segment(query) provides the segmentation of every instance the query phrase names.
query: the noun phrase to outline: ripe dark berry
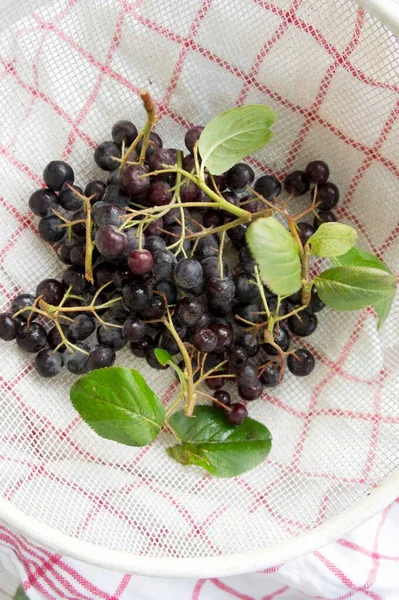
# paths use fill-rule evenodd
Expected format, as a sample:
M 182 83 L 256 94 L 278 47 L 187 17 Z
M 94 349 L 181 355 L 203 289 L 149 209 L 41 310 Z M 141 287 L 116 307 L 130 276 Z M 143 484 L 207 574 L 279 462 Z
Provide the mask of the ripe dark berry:
M 162 280 L 157 282 L 154 286 L 154 291 L 157 291 L 166 296 L 167 304 L 172 304 L 176 302 L 177 296 L 177 289 L 174 284 L 166 280 Z
M 29 325 L 25 324 L 23 325 L 19 334 L 16 339 L 18 347 L 22 350 L 26 352 L 32 353 L 36 353 L 40 351 L 46 345 L 47 337 L 44 327 L 39 324 L 34 322 Z
M 236 382 L 239 387 L 245 387 L 253 385 L 258 379 L 257 373 L 257 369 L 251 362 L 246 362 L 238 367 L 236 370 L 237 377 Z
M 115 289 L 115 285 L 113 279 L 116 269 L 116 265 L 111 262 L 105 261 L 98 264 L 94 267 L 93 272 L 94 284 L 97 289 L 110 282 L 111 282 L 103 291 L 107 294 L 113 292 Z
M 261 211 L 264 207 L 264 205 L 261 200 L 256 197 L 254 197 L 249 195 L 247 196 L 241 197 L 240 202 L 240 206 L 252 214 Z
M 254 274 L 255 262 L 249 249 L 246 245 L 240 249 L 239 254 L 239 261 L 243 270 L 252 275 Z
M 219 354 L 223 354 L 232 347 L 233 343 L 233 333 L 231 328 L 227 326 L 222 323 L 214 323 L 208 327 L 216 334 L 217 338 L 217 345 L 213 353 Z
M 298 232 L 300 238 L 303 245 L 305 245 L 308 240 L 313 234 L 315 232 L 315 228 L 309 223 L 305 222 L 297 222 L 296 225 Z
M 235 192 L 241 192 L 245 189 L 247 185 L 251 185 L 254 180 L 255 176 L 253 169 L 248 165 L 244 163 L 239 163 L 230 168 L 226 174 L 225 179 L 227 187 L 231 190 Z
M 247 362 L 249 355 L 245 348 L 238 345 L 234 345 L 231 349 L 228 354 L 229 370 L 233 372 L 241 365 Z
M 87 364 L 88 358 L 90 351 L 90 346 L 84 343 L 79 342 L 74 345 L 79 348 L 85 352 L 81 352 L 77 350 L 74 350 L 73 353 L 67 352 L 64 355 L 65 365 L 68 371 L 76 375 L 86 373 L 87 371 Z
M 260 323 L 262 319 L 260 314 L 259 316 L 260 309 L 259 305 L 253 304 L 237 304 L 233 309 L 234 317 L 235 315 L 237 325 L 244 327 L 248 327 L 248 322 L 253 323 Z
M 322 184 L 318 185 L 316 197 L 316 202 L 319 202 L 317 209 L 324 211 L 328 211 L 335 207 L 339 200 L 339 191 L 336 185 L 330 182 L 327 182 Z
M 145 325 L 143 321 L 135 317 L 131 317 L 126 320 L 124 324 L 122 332 L 125 339 L 130 342 L 137 342 L 143 339 L 145 335 L 145 331 L 146 329 Z
M 149 158 L 149 166 L 151 171 L 155 171 L 164 169 L 164 165 L 175 165 L 177 158 L 177 153 L 175 149 L 167 148 L 156 148 Z
M 123 216 L 125 215 L 125 211 L 123 208 L 116 205 L 108 204 L 103 201 L 100 201 L 93 206 L 92 213 L 92 217 L 95 224 L 100 228 L 111 225 L 118 227 L 123 224 Z
M 75 266 L 71 266 L 63 272 L 62 277 L 62 281 L 65 287 L 68 288 L 72 285 L 71 293 L 76 295 L 80 295 L 84 293 L 89 290 L 90 284 L 85 277 L 84 269 L 80 267 Z
M 173 192 L 171 190 L 171 186 L 166 181 L 162 181 L 158 180 L 151 183 L 147 192 L 146 199 L 149 206 L 164 206 L 169 204 L 173 196 Z
M 75 211 L 79 210 L 82 206 L 82 201 L 74 192 L 74 190 L 83 195 L 83 189 L 74 185 L 72 190 L 67 186 L 60 193 L 58 199 L 60 204 L 65 210 L 70 211 Z
M 321 184 L 327 182 L 329 175 L 329 168 L 327 164 L 323 161 L 319 160 L 315 160 L 308 163 L 305 169 L 305 173 L 308 180 L 314 183 Z
M 220 406 L 220 403 L 224 405 L 226 407 L 230 407 L 231 403 L 231 399 L 230 395 L 227 391 L 221 390 L 216 390 L 213 395 L 213 397 L 219 402 L 213 402 L 214 407 L 224 408 Z
M 281 184 L 277 178 L 270 175 L 266 175 L 261 177 L 256 180 L 254 188 L 257 193 L 263 196 L 267 200 L 271 201 L 281 193 Z
M 180 197 L 182 202 L 187 203 L 194 202 L 198 201 L 200 191 L 197 185 L 192 181 L 187 179 L 182 183 L 180 190 Z
M 244 273 L 240 273 L 233 280 L 235 288 L 235 298 L 239 303 L 243 304 L 247 303 L 256 302 L 260 300 L 259 292 L 253 278 L 248 274 Z
M 255 400 L 261 396 L 263 389 L 262 383 L 258 379 L 252 383 L 246 386 L 239 386 L 238 391 L 240 397 L 247 401 L 251 401 Z
M 150 336 L 146 335 L 143 338 L 135 342 L 130 342 L 130 349 L 132 353 L 136 356 L 140 358 L 144 358 L 151 347 L 155 347 L 154 342 Z
M 74 174 L 73 170 L 67 163 L 63 161 L 56 160 L 50 162 L 45 168 L 43 174 L 43 178 L 48 188 L 54 191 L 58 191 L 62 188 L 65 183 L 73 184 L 74 180 Z
M 311 296 L 310 309 L 315 313 L 319 312 L 325 308 L 325 304 L 320 298 L 317 292 L 317 290 L 315 286 L 313 286 L 311 292 Z
M 121 158 L 121 151 L 118 145 L 111 141 L 104 141 L 97 147 L 94 153 L 94 159 L 97 165 L 102 169 L 107 171 L 111 171 L 117 168 L 119 164 L 113 157 L 117 158 Z
M 223 211 L 216 210 L 211 208 L 207 210 L 204 214 L 202 218 L 202 224 L 207 228 L 214 228 L 224 224 L 225 217 Z
M 91 197 L 89 196 L 96 195 L 91 201 L 92 205 L 102 199 L 106 189 L 106 185 L 101 181 L 97 180 L 94 180 L 89 182 L 86 186 L 84 193 L 86 197 Z
M 151 252 L 151 253 L 155 253 L 157 251 L 161 250 L 161 251 L 165 249 L 166 245 L 166 243 L 164 239 L 158 235 L 146 235 L 145 240 L 145 248 Z
M 300 196 L 305 194 L 309 190 L 310 186 L 309 180 L 304 172 L 299 170 L 296 170 L 287 175 L 284 181 L 284 187 L 287 192 L 296 196 Z
M 230 303 L 234 297 L 235 291 L 235 286 L 233 280 L 227 277 L 222 278 L 218 277 L 213 277 L 207 281 L 207 294 L 209 301 L 213 302 L 222 303 Z
M 201 261 L 206 258 L 210 256 L 214 256 L 218 254 L 219 245 L 219 241 L 216 235 L 209 235 L 199 239 L 195 251 L 195 258 Z
M 97 339 L 99 344 L 113 348 L 115 350 L 119 350 L 123 348 L 127 343 L 127 341 L 124 337 L 122 328 L 119 327 L 121 325 L 120 321 L 114 320 L 108 320 L 109 325 L 100 325 L 97 329 Z M 118 325 L 118 327 L 115 327 L 112 325 Z
M 51 213 L 51 209 L 57 207 L 58 202 L 58 198 L 56 194 L 52 190 L 48 189 L 39 189 L 32 193 L 29 199 L 29 206 L 32 212 L 36 215 L 40 217 L 48 217 Z
M 57 242 L 61 240 L 64 236 L 66 231 L 63 221 L 59 217 L 52 215 L 41 219 L 38 226 L 40 237 L 45 241 L 51 243 Z
M 13 318 L 11 313 L 2 313 L 0 316 L 0 339 L 6 341 L 10 341 L 16 338 L 19 334 L 21 330 L 22 326 L 21 321 Z
M 124 195 L 119 185 L 117 184 L 109 184 L 106 189 L 103 196 L 101 201 L 107 203 L 105 204 L 110 204 L 121 207 L 123 209 L 125 209 L 129 203 L 130 200 L 128 196 Z
M 286 330 L 280 327 L 278 331 L 276 327 L 273 333 L 274 341 L 281 349 L 284 352 L 288 351 L 290 344 L 290 339 L 289 335 Z M 268 354 L 274 356 L 278 355 L 278 351 L 275 347 L 268 343 L 263 345 L 264 351 Z
M 235 248 L 239 249 L 246 245 L 246 235 L 248 228 L 248 223 L 241 223 L 235 227 L 228 230 L 227 232 L 228 238 L 232 241 Z
M 194 126 L 187 131 L 185 135 L 184 141 L 187 149 L 191 153 L 193 152 L 195 143 L 198 141 L 201 134 L 204 128 L 203 126 Z
M 201 264 L 196 260 L 187 258 L 183 258 L 174 268 L 174 276 L 176 284 L 183 289 L 188 290 L 198 285 L 201 281 L 203 277 L 203 272 Z
M 68 339 L 72 342 L 81 341 L 87 338 L 95 331 L 96 325 L 94 318 L 86 313 L 77 315 L 70 324 L 68 330 Z
M 65 292 L 65 288 L 62 283 L 55 279 L 46 279 L 39 283 L 36 289 L 36 297 L 42 296 L 42 299 L 47 303 L 56 306 L 58 306 L 64 296 Z
M 50 378 L 55 376 L 61 372 L 64 362 L 62 353 L 51 349 L 44 349 L 39 351 L 35 359 L 35 368 L 38 374 L 42 377 L 46 378 Z
M 230 408 L 232 409 L 227 413 L 227 418 L 228 422 L 232 425 L 239 425 L 248 417 L 248 412 L 246 408 L 243 404 L 239 403 L 233 403 Z
M 122 286 L 122 300 L 124 306 L 133 311 L 140 311 L 146 309 L 150 305 L 152 294 L 151 286 L 147 282 L 133 281 Z
M 47 333 L 47 342 L 48 346 L 52 349 L 54 349 L 62 343 L 62 341 L 60 333 L 57 327 L 53 326 Z M 60 326 L 63 332 L 68 339 L 68 332 L 69 328 L 68 325 L 62 324 Z
M 213 352 L 217 346 L 218 342 L 218 338 L 215 332 L 211 329 L 207 327 L 196 329 L 193 333 L 191 340 L 193 344 L 198 351 L 207 353 L 209 352 Z
M 313 224 L 315 229 L 319 229 L 317 228 L 323 223 L 336 222 L 337 220 L 336 216 L 335 215 L 332 211 L 327 210 L 317 211 L 317 216 L 315 216 Z
M 152 269 L 155 276 L 156 282 L 163 280 L 169 280 L 172 276 L 175 268 L 177 264 L 177 260 L 173 253 L 166 249 L 161 251 L 155 251 L 153 255 L 153 267 Z
M 150 184 L 150 177 L 140 177 L 147 173 L 147 168 L 137 165 L 128 165 L 123 171 L 120 177 L 120 186 L 122 191 L 126 196 L 133 197 L 144 196 L 148 191 Z
M 194 327 L 204 314 L 204 308 L 201 302 L 196 298 L 187 296 L 179 300 L 175 308 L 174 316 L 180 324 L 184 325 L 187 327 Z
M 201 265 L 203 269 L 203 275 L 205 280 L 209 280 L 213 277 L 219 277 L 219 273 L 218 256 L 210 256 L 201 260 Z M 226 277 L 228 274 L 228 266 L 225 260 L 223 258 L 223 271 Z
M 143 250 L 135 250 L 131 252 L 128 258 L 128 264 L 130 269 L 134 274 L 138 275 L 142 275 L 148 273 L 151 269 L 153 265 L 153 258 L 151 252 L 145 249 Z
M 32 306 L 35 300 L 34 296 L 30 294 L 20 294 L 14 298 L 11 304 L 11 313 L 14 314 L 25 308 Z M 18 320 L 23 321 L 27 321 L 31 314 L 31 310 L 26 310 L 17 316 Z M 37 317 L 36 313 L 31 315 L 31 320 Z
M 253 357 L 258 353 L 260 349 L 260 345 L 257 339 L 256 335 L 250 332 L 245 332 L 239 336 L 236 340 L 236 344 L 240 347 L 244 349 L 248 357 Z
M 112 259 L 117 259 L 122 257 L 125 253 L 127 246 L 127 238 L 124 232 L 119 231 L 115 226 L 109 225 L 98 230 L 95 237 L 96 246 L 99 251 L 105 258 Z
M 134 124 L 127 120 L 120 120 L 113 125 L 112 130 L 112 138 L 115 144 L 121 145 L 124 140 L 126 148 L 131 145 L 136 138 L 138 134 L 137 128 Z
M 91 351 L 87 360 L 86 367 L 88 371 L 101 368 L 113 366 L 116 358 L 115 350 L 108 346 L 98 345 L 93 347 Z
M 218 390 L 222 388 L 225 383 L 226 380 L 221 376 L 217 376 L 216 377 L 217 373 L 213 373 L 212 376 L 205 381 L 208 388 L 212 390 Z
M 310 374 L 313 370 L 315 365 L 315 359 L 312 353 L 306 349 L 297 349 L 294 354 L 290 354 L 288 357 L 287 362 L 288 369 L 296 376 L 306 376 Z
M 260 379 L 264 387 L 269 388 L 277 386 L 279 382 L 281 370 L 280 364 L 276 362 L 270 362 L 263 371 L 262 375 L 261 375 Z
M 150 303 L 148 307 L 142 311 L 142 315 L 145 320 L 153 320 L 160 319 L 164 315 L 165 311 L 165 304 L 164 299 L 157 295 L 153 295 L 151 299 Z
M 301 337 L 306 337 L 312 334 L 316 329 L 318 324 L 318 320 L 316 315 L 306 310 L 302 310 L 302 311 L 295 315 L 289 317 L 288 322 L 289 327 L 292 333 Z

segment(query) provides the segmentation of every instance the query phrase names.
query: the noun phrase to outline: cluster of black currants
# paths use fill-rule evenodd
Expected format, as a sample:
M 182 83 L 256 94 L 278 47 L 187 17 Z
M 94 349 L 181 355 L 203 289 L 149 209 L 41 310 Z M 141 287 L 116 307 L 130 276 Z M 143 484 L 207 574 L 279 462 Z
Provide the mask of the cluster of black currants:
M 235 216 L 225 211 L 205 206 L 207 196 L 188 178 L 178 181 L 176 171 L 142 177 L 176 163 L 179 151 L 163 147 L 162 139 L 152 131 L 143 162 L 134 164 L 143 148 L 140 140 L 128 162 L 121 167 L 125 151 L 137 137 L 136 125 L 128 121 L 120 121 L 112 127 L 112 140 L 101 143 L 93 153 L 96 164 L 109 173 L 106 181 L 90 180 L 84 188 L 74 185 L 74 172 L 68 164 L 57 160 L 49 163 L 42 174 L 46 187 L 31 194 L 29 205 L 34 214 L 40 217 L 39 232 L 42 239 L 54 245 L 59 258 L 66 266 L 61 279 L 46 279 L 39 283 L 35 295 L 21 294 L 12 301 L 10 311 L 0 315 L 0 339 L 15 340 L 21 350 L 36 354 L 35 368 L 42 377 L 54 377 L 65 367 L 74 375 L 113 365 L 117 352 L 129 344 L 132 353 L 156 369 L 168 368 L 158 362 L 154 350 L 161 347 L 172 355 L 180 354 L 179 345 L 166 321 L 166 312 L 170 315 L 174 330 L 189 352 L 195 382 L 201 378 L 212 392 L 215 405 L 225 407 L 229 422 L 239 425 L 248 413 L 245 404 L 231 401 L 230 394 L 222 388 L 229 380 L 236 383 L 239 395 L 245 402 L 258 399 L 264 388 L 272 388 L 281 381 L 285 360 L 290 371 L 297 376 L 307 375 L 314 369 L 315 357 L 306 349 L 291 350 L 291 336 L 309 336 L 317 327 L 317 314 L 324 306 L 313 289 L 311 304 L 296 314 L 283 318 L 301 306 L 300 294 L 280 299 L 256 282 L 255 265 L 246 243 L 247 222 L 228 228 Z M 240 162 L 221 177 L 206 176 L 209 184 L 230 203 L 254 213 L 266 208 L 260 197 L 271 203 L 277 203 L 282 187 L 275 177 L 268 175 L 256 179 L 251 166 Z M 329 169 L 323 161 L 313 161 L 304 170 L 291 172 L 282 183 L 286 191 L 296 196 L 312 192 L 317 209 L 313 224 L 302 222 L 297 224 L 300 239 L 305 242 L 321 222 L 336 220 L 331 210 L 337 203 L 339 195 L 336 186 L 328 181 Z M 194 148 L 203 128 L 195 127 L 187 131 L 185 141 L 188 152 L 182 161 L 183 170 L 193 173 L 195 168 Z M 264 297 L 275 320 L 274 343 L 265 343 Z M 222 251 L 226 241 L 238 255 L 238 265 L 232 277 Z M 87 243 L 91 246 L 92 281 L 87 276 Z M 180 204 L 189 204 L 190 208 L 174 207 L 172 201 L 177 192 Z M 253 184 L 258 197 L 246 190 Z M 225 224 L 227 236 L 219 234 Z M 145 211 L 161 206 L 163 210 Z

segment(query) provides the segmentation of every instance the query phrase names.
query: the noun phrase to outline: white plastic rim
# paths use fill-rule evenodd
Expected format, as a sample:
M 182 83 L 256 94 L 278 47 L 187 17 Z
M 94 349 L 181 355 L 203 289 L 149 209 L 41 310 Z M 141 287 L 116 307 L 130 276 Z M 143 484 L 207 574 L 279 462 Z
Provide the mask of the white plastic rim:
M 111 550 L 67 536 L 27 515 L 4 499 L 0 497 L 0 518 L 17 532 L 29 537 L 30 540 L 69 557 L 95 566 L 135 575 L 175 578 L 202 578 L 230 576 L 253 572 L 287 562 L 327 545 L 359 526 L 389 505 L 399 496 L 399 467 L 387 477 L 382 485 L 373 490 L 368 496 L 353 505 L 338 516 L 307 533 L 269 548 L 262 548 L 253 551 L 218 557 L 179 559 L 146 557 Z
M 181 578 L 196 577 L 228 576 L 251 572 L 286 562 L 322 547 L 335 540 L 362 524 L 391 503 L 399 496 L 399 468 L 387 476 L 383 482 L 368 495 L 337 516 L 308 532 L 276 545 L 242 553 L 204 558 L 156 558 L 115 551 L 73 538 L 53 528 L 26 514 L 4 498 L 0 498 L 0 518 L 14 530 L 35 542 L 72 558 L 100 567 L 138 575 Z M 399 37 L 399 0 L 359 0 L 358 4 L 377 18 Z M 0 7 L 12 3 L 8 0 L 0 0 Z
M 367 11 L 378 19 L 392 31 L 395 35 L 399 37 L 399 0 L 359 0 L 358 5 Z

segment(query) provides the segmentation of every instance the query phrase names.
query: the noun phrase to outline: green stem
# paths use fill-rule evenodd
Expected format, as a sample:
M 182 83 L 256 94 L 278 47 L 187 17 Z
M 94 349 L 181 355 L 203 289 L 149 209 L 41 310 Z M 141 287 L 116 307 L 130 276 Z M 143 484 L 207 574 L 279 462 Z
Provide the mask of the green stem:
M 225 238 L 226 234 L 226 230 L 222 231 L 219 248 L 218 255 L 218 269 L 220 274 L 220 278 L 223 279 L 224 274 L 223 263 L 223 254 Z
M 178 346 L 185 365 L 187 384 L 187 402 L 185 408 L 185 414 L 188 416 L 192 416 L 196 399 L 193 376 L 192 364 L 189 355 L 185 346 L 177 332 L 174 326 L 166 300 L 165 301 L 167 315 L 167 319 L 164 320 L 164 324 L 172 335 Z
M 145 176 L 162 174 L 174 172 L 179 173 L 192 181 L 214 201 L 217 207 L 226 211 L 239 217 L 245 217 L 247 221 L 251 221 L 254 215 L 248 211 L 245 210 L 230 203 L 211 189 L 205 182 L 194 175 L 176 166 L 174 167 L 158 170 L 148 174 Z
M 264 306 L 267 317 L 270 319 L 271 315 L 269 307 L 267 301 L 263 285 L 262 283 L 257 265 L 255 265 L 255 274 L 257 286 Z

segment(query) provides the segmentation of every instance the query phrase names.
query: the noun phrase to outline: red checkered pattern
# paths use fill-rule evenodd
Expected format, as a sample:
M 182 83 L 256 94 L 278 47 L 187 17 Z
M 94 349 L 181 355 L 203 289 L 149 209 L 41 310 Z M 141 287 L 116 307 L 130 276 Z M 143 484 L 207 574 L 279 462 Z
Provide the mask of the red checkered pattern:
M 352 599 L 395 600 L 397 596 L 397 573 L 399 557 L 397 543 L 399 524 L 399 502 L 398 500 L 375 517 L 342 539 L 302 558 L 255 573 L 227 578 L 194 579 L 172 580 L 132 576 L 88 566 L 37 546 L 0 525 L 0 561 L 5 556 L 13 563 L 31 600 L 55 599 L 90 600 L 158 600 L 162 598 L 180 600 L 281 600 L 341 600 Z
M 185 129 L 193 123 L 205 123 L 218 112 L 234 104 L 265 102 L 278 112 L 274 140 L 250 162 L 257 170 L 282 176 L 290 169 L 304 166 L 311 157 L 326 159 L 342 194 L 338 217 L 357 228 L 362 246 L 372 250 L 398 271 L 399 262 L 397 197 L 399 170 L 397 151 L 399 99 L 397 42 L 382 24 L 349 1 L 307 0 L 170 1 L 140 0 L 102 0 L 94 5 L 87 0 L 68 0 L 35 8 L 27 2 L 1 14 L 6 27 L 0 42 L 0 154 L 1 192 L 0 291 L 6 307 L 16 291 L 34 291 L 39 279 L 61 273 L 55 256 L 36 236 L 36 221 L 28 214 L 27 197 L 41 182 L 42 167 L 50 160 L 61 156 L 74 166 L 77 185 L 101 174 L 93 167 L 92 148 L 109 134 L 112 123 L 119 118 L 144 119 L 136 92 L 143 85 L 152 92 L 161 118 L 156 130 L 173 144 L 181 145 Z M 39 380 L 27 358 L 9 345 L 1 364 L 0 491 L 2 497 L 36 519 L 72 537 L 118 551 L 155 557 L 198 557 L 226 555 L 270 546 L 314 529 L 366 495 L 398 465 L 399 414 L 395 394 L 399 389 L 398 359 L 399 307 L 396 303 L 389 321 L 377 334 L 372 310 L 347 314 L 324 310 L 317 332 L 308 340 L 296 342 L 314 351 L 319 363 L 312 376 L 300 382 L 287 375 L 279 389 L 251 406 L 251 415 L 269 425 L 275 442 L 270 457 L 260 468 L 233 480 L 216 480 L 193 469 L 184 469 L 166 456 L 167 435 L 148 448 L 138 450 L 101 440 L 78 419 L 67 398 L 71 379 L 65 374 L 56 382 Z M 150 371 L 149 380 L 166 405 L 176 390 L 171 376 Z M 121 353 L 120 364 L 148 370 L 126 353 Z M 201 584 L 193 598 L 202 600 Z

